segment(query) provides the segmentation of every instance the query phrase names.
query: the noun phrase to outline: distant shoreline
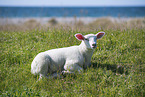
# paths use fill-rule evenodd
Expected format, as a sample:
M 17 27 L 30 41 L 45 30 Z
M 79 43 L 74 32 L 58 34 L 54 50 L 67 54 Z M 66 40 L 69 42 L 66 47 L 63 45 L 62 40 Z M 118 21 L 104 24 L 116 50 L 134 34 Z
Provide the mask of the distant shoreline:
M 88 24 L 98 19 L 105 18 L 110 19 L 113 23 L 113 21 L 120 22 L 128 21 L 134 19 L 145 19 L 145 17 L 128 17 L 124 18 L 120 17 L 122 18 L 114 17 L 45 17 L 41 18 L 33 17 L 26 18 L 28 17 L 20 18 L 22 17 L 17 18 L 17 17 L 15 18 L 0 18 L 0 25 L 11 24 L 19 24 L 24 23 L 31 20 L 34 20 L 40 23 L 41 24 L 46 24 L 51 20 L 53 19 L 57 21 L 58 23 L 63 24 L 67 23 L 68 24 L 81 21 L 82 22 L 85 24 Z

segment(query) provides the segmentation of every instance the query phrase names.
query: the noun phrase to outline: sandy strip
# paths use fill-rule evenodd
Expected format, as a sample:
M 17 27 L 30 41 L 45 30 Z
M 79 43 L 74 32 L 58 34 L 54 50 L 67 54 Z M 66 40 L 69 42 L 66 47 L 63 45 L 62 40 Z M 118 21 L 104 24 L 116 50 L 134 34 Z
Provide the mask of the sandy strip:
M 52 18 L 55 19 L 58 23 L 62 23 L 66 24 L 67 23 L 68 24 L 80 21 L 84 23 L 85 24 L 91 23 L 92 22 L 96 20 L 101 18 L 105 18 L 110 19 L 113 23 L 114 21 L 118 22 L 122 22 L 127 21 L 133 19 L 138 19 L 136 18 L 120 18 L 106 17 L 102 17 L 98 18 L 94 17 L 76 17 L 78 18 L 74 17 L 45 17 L 41 18 L 0 18 L 0 25 L 11 24 L 19 24 L 24 23 L 30 20 L 34 20 L 40 23 L 40 24 L 44 24 L 48 23 L 48 20 L 49 22 Z M 141 19 L 145 19 L 145 18 L 141 18 Z

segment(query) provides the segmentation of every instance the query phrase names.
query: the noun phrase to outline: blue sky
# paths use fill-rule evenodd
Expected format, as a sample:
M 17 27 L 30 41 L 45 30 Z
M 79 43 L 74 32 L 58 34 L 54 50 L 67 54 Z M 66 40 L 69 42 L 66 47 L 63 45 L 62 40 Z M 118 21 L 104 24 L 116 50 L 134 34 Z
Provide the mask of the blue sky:
M 0 6 L 145 6 L 145 0 L 0 0 Z

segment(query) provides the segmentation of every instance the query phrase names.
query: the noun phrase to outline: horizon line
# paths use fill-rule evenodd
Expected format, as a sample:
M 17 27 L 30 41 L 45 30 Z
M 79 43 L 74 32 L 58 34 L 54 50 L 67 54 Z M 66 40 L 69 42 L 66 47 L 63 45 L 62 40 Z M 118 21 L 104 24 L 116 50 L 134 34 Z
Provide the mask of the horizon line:
M 82 5 L 78 6 L 77 4 L 77 6 L 71 5 L 73 6 L 67 5 L 69 6 L 65 6 L 59 5 L 61 6 L 55 5 L 49 5 L 51 6 L 45 5 L 0 5 L 0 7 L 145 7 L 145 5 L 91 5 L 93 6 L 89 5 Z

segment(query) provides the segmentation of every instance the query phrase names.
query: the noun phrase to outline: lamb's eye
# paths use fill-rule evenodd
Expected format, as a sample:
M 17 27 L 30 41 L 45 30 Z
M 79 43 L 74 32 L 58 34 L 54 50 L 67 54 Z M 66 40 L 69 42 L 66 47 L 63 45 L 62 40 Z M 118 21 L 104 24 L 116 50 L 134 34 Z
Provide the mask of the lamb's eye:
M 85 38 L 85 40 L 89 41 L 89 39 Z

